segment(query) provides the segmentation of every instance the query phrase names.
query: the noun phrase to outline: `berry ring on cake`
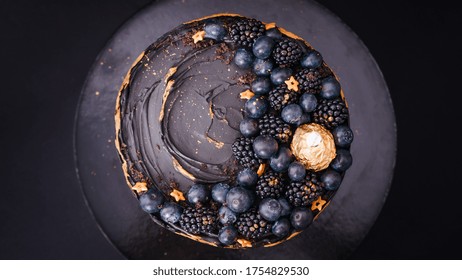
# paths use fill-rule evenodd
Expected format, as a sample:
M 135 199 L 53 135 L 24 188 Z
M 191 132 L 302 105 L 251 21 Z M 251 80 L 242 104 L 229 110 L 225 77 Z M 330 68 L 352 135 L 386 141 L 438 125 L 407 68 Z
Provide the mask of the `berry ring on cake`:
M 345 172 L 353 164 L 349 148 L 354 135 L 349 126 L 348 108 L 339 81 L 318 52 L 304 40 L 274 24 L 238 15 L 220 14 L 184 23 L 164 35 L 146 49 L 138 58 L 126 76 L 117 99 L 115 119 L 116 129 L 116 143 L 127 183 L 139 201 L 141 208 L 148 213 L 156 223 L 178 234 L 206 244 L 228 248 L 243 248 L 276 245 L 293 237 L 308 227 L 327 206 L 340 186 Z

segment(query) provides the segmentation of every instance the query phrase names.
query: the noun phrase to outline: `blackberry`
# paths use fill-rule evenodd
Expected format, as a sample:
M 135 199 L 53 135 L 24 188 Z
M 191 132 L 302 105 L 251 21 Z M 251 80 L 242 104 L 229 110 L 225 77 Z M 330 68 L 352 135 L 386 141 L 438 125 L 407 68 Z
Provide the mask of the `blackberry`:
M 218 228 L 218 215 L 216 211 L 210 208 L 204 208 L 206 207 L 198 208 L 189 207 L 184 209 L 179 222 L 181 228 L 192 234 L 206 233 L 204 234 L 216 233 Z
M 290 66 L 296 62 L 302 57 L 303 53 L 302 49 L 299 44 L 295 41 L 291 39 L 283 39 L 276 43 L 273 52 L 273 57 L 276 63 L 281 66 L 284 67 Z
M 276 173 L 272 171 L 268 171 L 263 175 L 259 178 L 256 187 L 256 194 L 261 198 L 278 198 L 284 193 L 285 187 L 284 180 L 280 173 Z
M 304 69 L 300 71 L 295 75 L 295 79 L 299 82 L 299 89 L 301 93 L 308 93 L 317 94 L 321 91 L 322 87 L 322 80 L 327 77 L 332 75 L 332 71 L 326 66 L 323 65 L 315 69 Z
M 323 99 L 319 102 L 317 107 L 313 114 L 313 121 L 329 129 L 334 128 L 346 122 L 349 116 L 349 113 L 345 103 L 341 98 L 337 98 L 332 100 Z
M 300 182 L 291 182 L 287 188 L 285 194 L 286 197 L 289 201 L 294 207 L 304 206 L 308 206 L 322 194 L 324 190 L 316 174 L 311 172 L 307 171 L 307 176 L 306 174 L 305 179 Z
M 254 43 L 256 39 L 264 34 L 265 30 L 265 25 L 261 22 L 255 19 L 250 19 L 244 18 L 232 24 L 229 33 L 232 41 L 240 46 L 251 48 Z
M 279 117 L 267 114 L 258 120 L 258 127 L 260 131 L 260 135 L 269 135 L 273 137 L 281 143 L 288 143 L 293 135 L 290 125 L 286 123 Z
M 269 222 L 262 218 L 255 208 L 250 210 L 240 215 L 235 225 L 239 233 L 244 237 L 250 240 L 258 240 L 263 238 L 271 234 L 272 223 Z
M 270 105 L 274 110 L 278 111 L 282 110 L 285 106 L 289 104 L 296 103 L 298 100 L 298 93 L 294 91 L 288 89 L 286 84 L 281 84 L 269 92 L 269 96 L 268 98 Z
M 254 170 L 258 169 L 259 165 L 262 163 L 262 159 L 257 158 L 253 150 L 253 144 L 254 138 L 239 137 L 232 145 L 232 151 L 235 157 L 238 161 L 240 165 L 246 168 L 250 168 Z

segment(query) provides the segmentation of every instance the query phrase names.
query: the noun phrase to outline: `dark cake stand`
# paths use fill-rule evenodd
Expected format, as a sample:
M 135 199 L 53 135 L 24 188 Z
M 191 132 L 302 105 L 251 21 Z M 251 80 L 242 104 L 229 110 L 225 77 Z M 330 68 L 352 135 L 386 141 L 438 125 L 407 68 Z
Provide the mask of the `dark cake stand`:
M 89 73 L 82 92 L 75 125 L 75 151 L 78 175 L 86 201 L 104 235 L 126 257 L 132 259 L 330 259 L 345 258 L 356 249 L 374 223 L 386 198 L 392 180 L 396 149 L 396 128 L 392 104 L 385 81 L 375 61 L 359 38 L 337 17 L 314 1 L 288 0 L 284 1 L 246 0 L 229 1 L 217 0 L 212 3 L 202 0 L 155 1 L 138 13 L 119 29 L 101 52 Z M 327 63 L 339 77 L 349 105 L 351 127 L 356 134 L 351 150 L 354 160 L 353 166 L 348 170 L 341 187 L 332 202 L 311 227 L 295 238 L 275 247 L 244 250 L 230 250 L 211 247 L 176 235 L 158 226 L 140 209 L 137 201 L 126 184 L 115 147 L 114 112 L 116 98 L 123 79 L 134 60 L 145 48 L 163 34 L 183 22 L 215 13 L 235 13 L 259 19 L 265 22 L 275 22 L 280 26 L 304 38 L 316 49 L 322 53 Z

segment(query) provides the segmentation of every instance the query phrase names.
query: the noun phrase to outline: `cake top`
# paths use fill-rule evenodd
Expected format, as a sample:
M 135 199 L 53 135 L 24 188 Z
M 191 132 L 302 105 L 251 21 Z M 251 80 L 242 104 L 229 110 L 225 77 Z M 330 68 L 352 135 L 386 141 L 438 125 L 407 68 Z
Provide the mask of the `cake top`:
M 210 245 L 234 248 L 274 245 L 290 238 L 307 227 L 329 202 L 340 185 L 344 172 L 352 164 L 349 149 L 352 139 L 352 133 L 348 126 L 348 110 L 338 81 L 319 53 L 299 37 L 276 26 L 237 15 L 216 15 L 182 24 L 161 37 L 143 52 L 128 73 L 122 86 L 116 105 L 116 144 L 120 154 L 126 179 L 145 211 L 149 212 L 157 223 L 179 234 Z

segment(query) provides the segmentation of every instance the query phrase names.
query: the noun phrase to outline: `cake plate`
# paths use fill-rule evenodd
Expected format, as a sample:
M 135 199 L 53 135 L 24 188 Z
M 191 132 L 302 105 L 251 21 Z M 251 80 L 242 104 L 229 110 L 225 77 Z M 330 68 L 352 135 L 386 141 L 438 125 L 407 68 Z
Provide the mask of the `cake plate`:
M 347 258 L 358 246 L 374 223 L 385 201 L 391 184 L 396 154 L 396 127 L 392 104 L 386 83 L 375 61 L 363 43 L 341 20 L 316 2 L 296 0 L 275 1 L 215 0 L 212 6 L 208 0 L 166 0 L 156 1 L 139 12 L 129 20 L 118 30 L 100 53 L 89 73 L 82 91 L 77 111 L 75 127 L 75 150 L 76 168 L 85 199 L 93 216 L 105 237 L 128 259 L 332 259 Z M 338 76 L 346 96 L 350 112 L 350 125 L 356 135 L 351 150 L 354 160 L 353 166 L 347 171 L 341 187 L 329 206 L 309 228 L 293 239 L 271 248 L 255 248 L 244 250 L 222 249 L 199 243 L 177 235 L 156 225 L 147 214 L 142 211 L 124 179 L 120 161 L 115 146 L 114 111 L 117 94 L 124 77 L 137 56 L 150 44 L 163 34 L 183 22 L 217 13 L 234 13 L 259 19 L 265 22 L 272 22 L 302 37 L 322 53 L 326 62 Z

